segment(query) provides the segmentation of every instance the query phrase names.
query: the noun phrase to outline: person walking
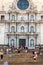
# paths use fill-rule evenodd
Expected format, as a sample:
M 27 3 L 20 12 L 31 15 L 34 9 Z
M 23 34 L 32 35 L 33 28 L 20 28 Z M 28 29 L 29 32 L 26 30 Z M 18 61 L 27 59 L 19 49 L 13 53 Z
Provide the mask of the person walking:
M 37 55 L 37 51 L 36 53 L 35 51 L 34 55 L 33 59 L 34 57 L 34 62 L 36 62 L 38 56 Z

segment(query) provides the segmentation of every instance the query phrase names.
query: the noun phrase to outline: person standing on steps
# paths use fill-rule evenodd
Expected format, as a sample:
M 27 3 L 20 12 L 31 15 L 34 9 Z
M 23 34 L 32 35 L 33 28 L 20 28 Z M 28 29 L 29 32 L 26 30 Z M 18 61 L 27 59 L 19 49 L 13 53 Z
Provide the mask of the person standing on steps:
M 4 65 L 8 65 L 8 62 L 6 61 L 2 64 Z

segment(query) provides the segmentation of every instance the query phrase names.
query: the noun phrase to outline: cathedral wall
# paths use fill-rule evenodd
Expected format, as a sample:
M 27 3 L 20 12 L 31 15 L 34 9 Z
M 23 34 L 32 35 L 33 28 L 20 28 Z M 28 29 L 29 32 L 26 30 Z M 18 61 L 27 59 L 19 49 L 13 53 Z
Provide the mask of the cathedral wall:
M 5 34 L 5 27 L 4 23 L 2 24 L 0 24 L 0 44 L 4 44 L 5 42 L 5 36 L 4 38 Z
M 3 44 L 7 45 L 8 43 L 8 38 L 7 34 L 9 30 L 9 25 L 7 23 L 3 25 L 5 25 L 5 35 L 4 33 L 5 37 L 4 35 L 5 39 L 4 41 L 6 42 Z
M 36 19 L 37 21 L 41 20 L 41 18 L 40 14 L 37 14 Z
M 36 32 L 38 33 L 37 40 L 37 44 L 41 44 L 41 24 L 37 24 L 36 28 L 37 26 L 37 31 Z
M 18 24 L 17 27 L 17 32 L 22 32 L 21 27 L 24 26 L 24 32 L 28 32 L 28 25 L 26 24 Z M 18 29 L 19 29 L 19 30 L 18 31 Z
M 43 44 L 43 24 L 41 24 L 41 44 Z
M 12 30 L 13 25 L 14 26 L 14 30 L 16 33 L 16 24 L 14 23 L 10 23 L 10 33 Z
M 7 20 L 8 22 L 9 18 L 9 14 L 5 14 L 5 20 Z
M 34 49 L 34 47 L 37 43 L 37 42 L 34 36 L 29 36 L 29 49 L 33 49 L 32 48 Z M 35 40 L 34 41 L 34 44 L 31 43 L 31 39 Z
M 40 20 L 43 20 L 43 14 L 40 14 L 37 10 L 36 6 L 34 6 L 34 4 L 32 3 L 32 1 L 29 0 L 27 1 L 27 0 L 19 0 L 18 2 L 17 1 L 14 1 L 14 3 L 13 2 L 11 7 L 9 7 L 9 11 L 5 13 L 5 12 L 2 11 L 2 13 L 0 14 L 0 20 L 2 21 L 0 22 L 0 44 L 5 44 L 6 45 L 6 44 L 9 44 L 9 46 L 14 44 L 14 46 L 18 48 L 19 47 L 19 42 L 21 44 L 21 42 L 23 42 L 24 46 L 28 47 L 29 49 L 32 49 L 35 48 L 35 46 L 36 44 L 43 44 L 43 24 L 41 24 L 43 21 Z M 24 39 L 27 41 L 25 42 Z M 41 16 L 42 16 L 42 19 L 41 19 Z M 9 12 L 9 14 L 8 13 Z M 3 15 L 5 15 L 3 16 Z M 5 20 L 7 20 L 5 21 Z M 1 23 L 1 22 L 3 22 Z M 19 33 L 19 32 L 21 32 Z M 26 45 L 25 44 L 26 43 Z M 29 2 L 28 2 L 29 1 Z M 26 4 L 27 3 L 27 4 Z M 40 21 L 41 21 L 41 22 Z M 39 22 L 40 22 L 40 23 Z M 21 40 L 20 39 L 21 39 Z M 19 40 L 20 40 L 20 41 Z M 21 40 L 22 40 L 22 41 Z M 20 42 L 21 41 L 21 42 Z
M 34 28 L 34 32 L 36 32 L 36 27 L 34 23 L 29 23 L 29 32 L 32 31 L 31 28 L 32 25 Z
M 9 43 L 10 47 L 12 43 L 13 44 L 14 42 L 14 46 L 17 47 L 16 40 L 16 36 L 10 36 L 9 41 Z M 14 41 L 15 42 L 12 41 L 13 39 Z M 13 46 L 13 45 L 12 44 L 12 46 Z
M 29 19 L 29 15 L 27 14 L 21 15 L 23 14 L 18 14 L 18 18 L 16 19 L 21 20 L 25 20 L 25 21 Z
M 7 20 L 8 22 L 9 18 L 9 14 L 2 14 L 4 13 L 0 14 L 0 19 L 1 21 L 1 16 L 4 16 L 4 20 Z

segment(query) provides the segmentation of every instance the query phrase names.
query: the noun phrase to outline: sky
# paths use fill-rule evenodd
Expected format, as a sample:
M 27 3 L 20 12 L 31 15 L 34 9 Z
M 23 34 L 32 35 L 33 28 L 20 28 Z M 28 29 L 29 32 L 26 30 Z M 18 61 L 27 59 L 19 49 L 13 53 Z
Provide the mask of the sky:
M 7 9 L 8 9 L 9 5 L 11 5 L 14 0 L 0 0 L 0 11 L 2 9 L 2 5 L 4 5 L 4 8 Z M 32 0 L 35 5 L 36 5 L 38 10 L 41 10 L 41 8 L 43 4 L 43 0 Z

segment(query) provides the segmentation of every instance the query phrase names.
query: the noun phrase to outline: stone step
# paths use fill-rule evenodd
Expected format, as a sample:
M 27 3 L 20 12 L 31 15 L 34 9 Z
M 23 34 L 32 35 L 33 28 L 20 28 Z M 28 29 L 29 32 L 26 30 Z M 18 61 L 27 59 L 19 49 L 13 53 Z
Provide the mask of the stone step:
M 31 57 L 29 53 L 24 54 L 26 53 L 24 53 L 16 54 L 18 53 L 14 54 L 13 53 L 12 57 L 9 57 L 9 56 L 5 54 L 3 60 L 0 60 L 0 65 L 4 65 L 2 64 L 7 60 L 9 64 L 10 65 L 42 65 L 43 63 L 43 56 L 39 56 L 37 60 L 36 61 L 35 63 L 34 60 L 32 56 Z

